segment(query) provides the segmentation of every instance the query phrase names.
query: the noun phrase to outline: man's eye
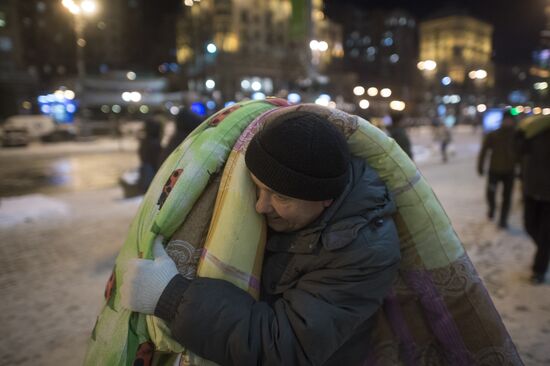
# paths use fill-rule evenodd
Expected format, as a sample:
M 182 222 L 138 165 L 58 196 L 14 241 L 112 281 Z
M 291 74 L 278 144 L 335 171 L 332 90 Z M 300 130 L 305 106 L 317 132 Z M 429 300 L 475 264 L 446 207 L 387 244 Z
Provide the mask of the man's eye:
M 273 196 L 278 200 L 282 202 L 285 202 L 289 200 L 289 198 L 288 197 L 276 194 Z

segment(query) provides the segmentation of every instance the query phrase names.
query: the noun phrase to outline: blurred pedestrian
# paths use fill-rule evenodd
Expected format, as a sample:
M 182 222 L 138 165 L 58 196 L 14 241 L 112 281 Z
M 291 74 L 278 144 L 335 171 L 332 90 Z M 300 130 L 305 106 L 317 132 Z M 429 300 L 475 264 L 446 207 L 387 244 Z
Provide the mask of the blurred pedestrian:
M 527 233 L 531 236 L 537 247 L 532 267 L 532 283 L 539 284 L 544 282 L 550 259 L 550 116 L 541 116 L 531 123 L 538 125 L 536 129 L 526 130 L 520 129 L 518 135 L 518 146 L 521 157 L 524 201 L 524 223 Z
M 186 108 L 182 108 L 176 117 L 175 125 L 176 127 L 174 134 L 171 137 L 167 145 L 163 149 L 160 158 L 159 165 L 161 165 L 164 161 L 185 139 L 201 122 L 201 118 L 197 115 Z
M 489 219 L 493 219 L 495 214 L 496 202 L 496 192 L 499 185 L 502 184 L 502 198 L 499 222 L 499 227 L 503 228 L 507 228 L 507 224 L 508 216 L 512 200 L 512 195 L 515 176 L 518 163 L 516 157 L 514 141 L 516 122 L 514 116 L 508 111 L 504 111 L 501 126 L 497 129 L 486 134 L 483 140 L 482 146 L 478 158 L 477 169 L 480 176 L 484 175 L 487 155 L 490 155 L 489 161 L 487 185 L 486 190 L 486 197 L 488 205 L 488 211 L 487 215 Z
M 448 146 L 452 140 L 452 136 L 450 128 L 443 121 L 442 123 L 438 118 L 433 125 L 435 130 L 435 140 L 440 143 L 440 148 L 442 160 L 445 164 L 448 160 L 448 155 L 447 150 Z
M 157 171 L 160 165 L 159 163 L 161 151 L 162 151 L 161 143 L 163 128 L 162 123 L 156 119 L 151 118 L 144 121 L 143 135 L 140 140 L 139 143 L 138 153 L 140 161 L 138 185 L 143 194 L 147 190 Z
M 413 160 L 413 155 L 412 153 L 410 140 L 407 134 L 406 130 L 402 125 L 403 116 L 400 114 L 394 113 L 390 115 L 391 119 L 391 123 L 387 129 L 390 137 L 392 137 L 408 156 Z

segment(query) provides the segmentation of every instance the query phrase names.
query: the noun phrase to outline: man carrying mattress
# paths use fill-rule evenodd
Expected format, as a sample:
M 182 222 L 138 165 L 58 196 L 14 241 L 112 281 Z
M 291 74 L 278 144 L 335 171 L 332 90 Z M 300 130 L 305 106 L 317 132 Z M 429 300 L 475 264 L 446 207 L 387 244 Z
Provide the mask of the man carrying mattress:
M 331 123 L 310 112 L 291 112 L 270 122 L 254 136 L 246 152 L 246 164 L 257 189 L 256 211 L 265 216 L 269 229 L 263 266 L 260 301 L 256 301 L 248 293 L 228 282 L 204 277 L 189 280 L 178 274 L 175 264 L 166 254 L 158 242 L 155 248 L 156 260 L 134 260 L 128 264 L 121 291 L 123 305 L 132 310 L 157 316 L 165 320 L 170 328 L 174 339 L 198 355 L 222 365 L 362 365 L 368 357 L 369 336 L 375 320 L 374 316 L 388 292 L 397 273 L 400 255 L 398 234 L 391 216 L 396 209 L 390 193 L 372 168 L 363 161 L 350 156 L 345 138 Z

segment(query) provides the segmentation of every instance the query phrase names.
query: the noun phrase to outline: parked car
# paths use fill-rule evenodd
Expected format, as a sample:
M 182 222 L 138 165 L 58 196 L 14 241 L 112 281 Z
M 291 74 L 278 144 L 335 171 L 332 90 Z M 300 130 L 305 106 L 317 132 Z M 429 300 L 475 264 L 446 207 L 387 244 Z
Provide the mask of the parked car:
M 6 118 L 2 126 L 3 130 L 10 129 L 25 129 L 31 140 L 36 140 L 56 130 L 56 125 L 51 117 L 44 115 L 17 115 Z
M 29 134 L 26 128 L 7 126 L 9 127 L 4 127 L 1 136 L 1 142 L 2 146 L 7 147 L 17 147 L 26 146 L 30 143 L 31 139 Z

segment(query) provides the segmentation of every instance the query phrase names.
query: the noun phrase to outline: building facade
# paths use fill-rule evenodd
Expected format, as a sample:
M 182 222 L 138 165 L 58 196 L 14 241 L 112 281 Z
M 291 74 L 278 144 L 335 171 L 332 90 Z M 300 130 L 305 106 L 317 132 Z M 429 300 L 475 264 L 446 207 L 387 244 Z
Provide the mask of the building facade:
M 392 11 L 378 10 L 365 11 L 353 8 L 348 10 L 349 18 L 344 24 L 344 62 L 346 69 L 352 71 L 358 75 L 358 85 L 364 88 L 366 92 L 355 98 L 359 100 L 366 101 L 371 115 L 383 115 L 391 111 L 390 104 L 392 100 L 398 100 L 404 102 L 407 106 L 407 113 L 412 110 L 415 98 L 415 90 L 414 86 L 418 77 L 416 67 L 416 62 L 418 55 L 417 23 L 415 18 L 406 11 L 397 9 Z M 381 89 L 385 89 L 384 93 L 380 93 Z
M 419 45 L 420 51 L 418 67 L 424 78 L 423 113 L 433 115 L 437 109 L 440 118 L 449 115 L 455 115 L 457 121 L 476 119 L 476 111 L 487 105 L 494 103 L 493 88 L 495 81 L 495 69 L 492 60 L 493 49 L 492 44 L 493 27 L 489 24 L 465 14 L 457 15 L 442 15 L 422 21 L 419 26 Z
M 333 58 L 342 56 L 342 45 L 338 39 L 340 35 L 338 26 L 326 19 L 322 11 L 322 0 L 298 2 L 287 0 L 203 0 L 199 2 L 185 1 L 186 7 L 178 22 L 177 33 L 177 58 L 184 71 L 189 91 L 213 98 L 217 104 L 260 95 L 268 96 L 284 94 L 293 89 L 311 85 L 319 75 L 326 71 Z M 323 44 L 319 47 L 309 44 L 313 40 Z

